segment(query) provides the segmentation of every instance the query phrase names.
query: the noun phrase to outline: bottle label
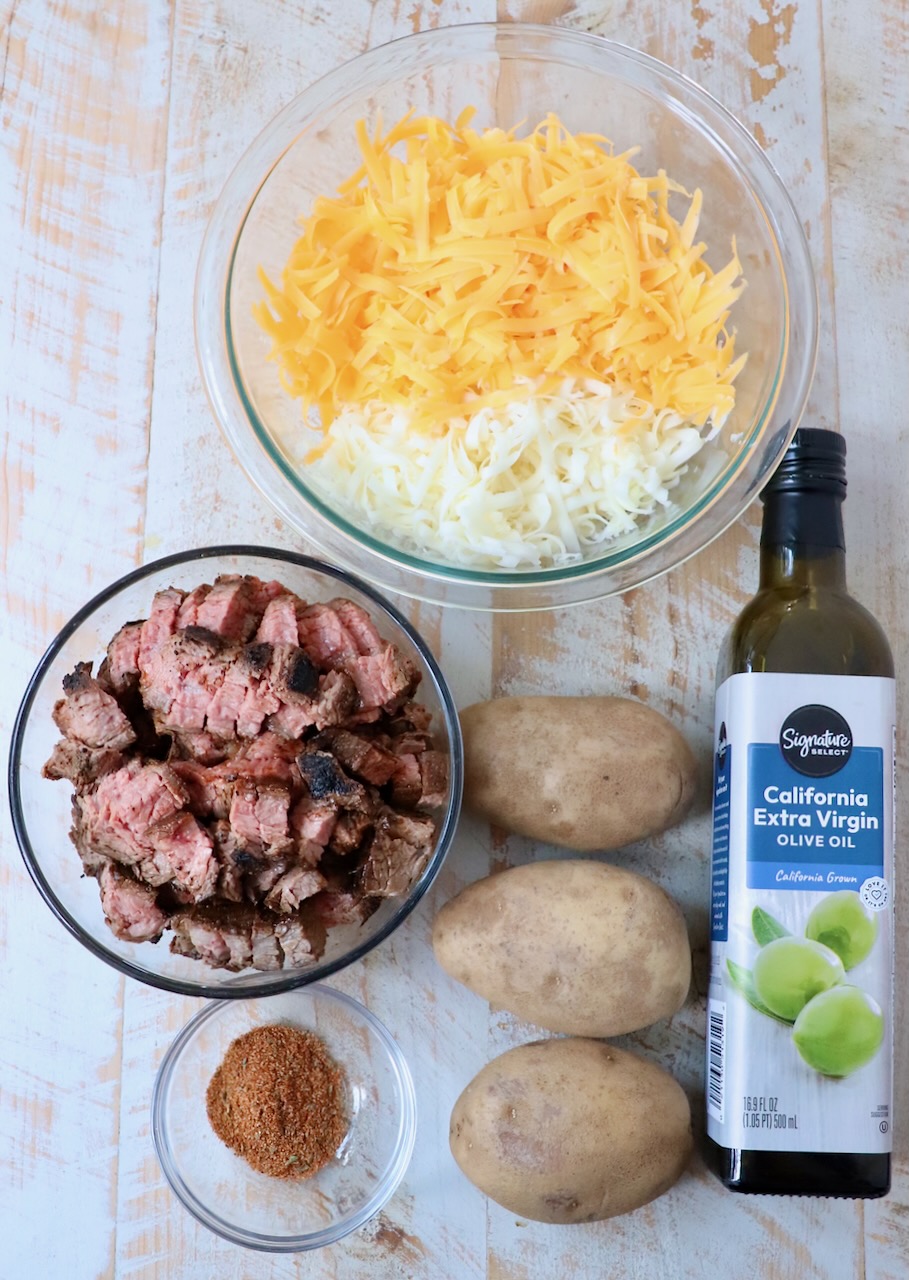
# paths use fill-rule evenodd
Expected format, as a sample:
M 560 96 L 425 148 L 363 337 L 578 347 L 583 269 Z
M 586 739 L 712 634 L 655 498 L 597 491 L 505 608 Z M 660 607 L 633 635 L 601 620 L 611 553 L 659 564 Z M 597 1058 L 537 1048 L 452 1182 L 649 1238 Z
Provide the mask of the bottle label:
M 891 1150 L 892 1096 L 892 957 L 895 683 L 885 678 L 746 673 L 732 676 L 718 689 L 715 739 L 711 925 L 711 966 L 708 1005 L 706 1088 L 709 1136 L 723 1148 L 767 1151 L 881 1153 Z

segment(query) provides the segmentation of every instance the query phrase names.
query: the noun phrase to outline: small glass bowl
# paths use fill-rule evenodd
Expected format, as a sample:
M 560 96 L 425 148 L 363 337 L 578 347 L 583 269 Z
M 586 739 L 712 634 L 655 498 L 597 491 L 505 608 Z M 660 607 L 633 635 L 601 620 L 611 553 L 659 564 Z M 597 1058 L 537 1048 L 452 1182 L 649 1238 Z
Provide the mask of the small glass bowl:
M 157 1155 L 169 1185 L 184 1207 L 203 1225 L 229 1241 L 253 1249 L 275 1252 L 305 1251 L 332 1244 L 364 1224 L 384 1206 L 401 1182 L 412 1155 L 416 1129 L 415 1090 L 406 1060 L 386 1027 L 358 1001 L 321 983 L 308 988 L 262 999 L 211 1002 L 194 1015 L 168 1049 L 157 1075 L 152 1097 L 152 1132 Z M 219 1140 L 207 1119 L 205 1095 L 208 1083 L 235 1038 L 257 1027 L 279 1023 L 316 1033 L 344 1073 L 350 1127 L 334 1159 L 308 1180 L 283 1180 L 257 1172 Z
M 638 51 L 587 33 L 521 23 L 454 26 L 412 35 L 363 54 L 309 86 L 271 121 L 240 160 L 216 204 L 200 254 L 195 293 L 195 335 L 204 384 L 216 418 L 242 467 L 286 522 L 323 552 L 385 588 L 437 603 L 503 611 L 555 608 L 631 589 L 688 559 L 722 533 L 751 504 L 780 460 L 804 410 L 813 375 L 817 344 L 817 298 L 810 255 L 801 223 L 780 179 L 758 143 L 728 111 L 686 76 Z M 361 164 L 355 130 L 357 120 L 393 122 L 411 109 L 453 120 L 468 105 L 478 109 L 475 127 L 532 125 L 554 110 L 569 130 L 606 134 L 619 152 L 639 146 L 635 167 L 644 174 L 663 169 L 689 191 L 704 191 L 699 234 L 714 270 L 726 263 L 734 239 L 748 286 L 730 313 L 739 352 L 749 357 L 736 382 L 736 404 L 720 431 L 688 464 L 666 507 L 577 561 L 534 570 L 468 569 L 410 544 L 405 538 L 381 535 L 301 470 L 295 458 L 302 432 L 299 403 L 284 392 L 268 338 L 254 318 L 253 307 L 264 295 L 259 269 L 278 280 L 316 196 L 329 195 Z
M 399 612 L 367 584 L 330 565 L 280 549 L 239 546 L 221 546 L 183 552 L 155 561 L 123 577 L 91 600 L 63 628 L 41 660 L 27 688 L 13 729 L 9 766 L 9 794 L 14 830 L 28 871 L 52 912 L 85 947 L 129 977 L 182 995 L 216 997 L 256 996 L 290 989 L 321 979 L 362 957 L 397 928 L 418 903 L 438 873 L 454 835 L 460 811 L 463 772 L 460 728 L 455 706 L 442 673 L 424 641 Z M 436 815 L 436 843 L 426 868 L 404 897 L 386 899 L 363 924 L 330 928 L 323 958 L 312 966 L 265 972 L 249 970 L 240 976 L 170 952 L 167 943 L 131 943 L 117 939 L 104 921 L 96 882 L 85 878 L 80 858 L 69 837 L 72 788 L 65 782 L 48 782 L 40 773 L 59 735 L 52 718 L 53 706 L 60 697 L 63 677 L 82 661 L 100 662 L 113 635 L 126 621 L 146 617 L 155 592 L 171 585 L 188 591 L 202 582 L 230 572 L 280 580 L 288 589 L 313 602 L 344 595 L 368 610 L 380 633 L 421 669 L 422 679 L 416 697 L 432 714 L 432 729 L 438 749 L 448 753 L 449 783 L 445 801 Z

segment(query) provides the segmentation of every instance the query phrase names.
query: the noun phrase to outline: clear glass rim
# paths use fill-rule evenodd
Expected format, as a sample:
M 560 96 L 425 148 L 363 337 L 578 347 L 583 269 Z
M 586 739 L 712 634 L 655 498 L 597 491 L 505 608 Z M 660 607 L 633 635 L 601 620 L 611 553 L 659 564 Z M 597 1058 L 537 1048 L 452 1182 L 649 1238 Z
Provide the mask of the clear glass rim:
M 28 682 L 14 722 L 8 763 L 8 792 L 13 829 L 25 866 L 46 904 L 71 935 L 95 955 L 122 974 L 159 989 L 184 996 L 223 999 L 254 998 L 310 986 L 354 963 L 386 939 L 412 912 L 437 877 L 454 837 L 460 812 L 463 783 L 463 748 L 457 711 L 449 687 L 431 651 L 410 622 L 378 591 L 346 570 L 308 556 L 276 548 L 227 543 L 181 552 L 157 559 L 126 574 L 93 597 L 63 627 L 43 655 Z M 22 746 L 35 698 L 53 662 L 72 635 L 99 608 L 126 589 L 156 573 L 194 561 L 202 562 L 224 556 L 253 557 L 291 564 L 328 577 L 363 594 L 402 629 L 416 649 L 441 705 L 449 748 L 450 791 L 448 805 L 440 825 L 436 848 L 420 880 L 381 927 L 345 954 L 307 968 L 285 971 L 267 982 L 245 977 L 239 990 L 230 982 L 218 985 L 156 973 L 112 951 L 90 933 L 67 910 L 45 874 L 30 837 L 22 799 L 20 780 Z
M 446 594 L 446 588 L 484 589 L 500 596 L 493 609 L 549 607 L 516 600 L 519 595 L 568 587 L 572 604 L 608 593 L 595 585 L 610 574 L 624 575 L 614 591 L 640 584 L 697 553 L 738 518 L 756 494 L 744 476 L 770 419 L 785 397 L 793 408 L 778 436 L 771 464 L 781 457 L 801 417 L 813 377 L 817 346 L 817 301 L 811 260 L 802 225 L 778 174 L 754 138 L 725 107 L 693 81 L 650 55 L 596 35 L 528 23 L 477 23 L 443 28 L 404 37 L 357 57 L 318 80 L 284 108 L 249 147 L 230 176 L 216 204 L 204 238 L 197 271 L 195 306 L 196 346 L 206 392 L 222 432 L 250 479 L 289 525 L 300 532 L 345 561 L 365 550 L 377 567 L 422 579 L 423 585 L 386 577 L 382 585 L 431 601 L 464 604 Z M 580 50 L 635 66 L 670 90 L 678 107 L 696 108 L 697 124 L 749 188 L 768 231 L 782 297 L 782 328 L 779 351 L 768 398 L 745 432 L 737 454 L 688 509 L 670 518 L 661 528 L 628 547 L 568 566 L 517 573 L 475 570 L 425 560 L 393 547 L 347 521 L 306 485 L 278 447 L 248 397 L 238 363 L 231 317 L 231 288 L 240 241 L 249 216 L 276 166 L 319 114 L 365 92 L 363 81 L 383 70 L 390 52 L 410 52 L 409 71 L 420 67 L 437 50 L 447 59 L 476 54 L 475 41 L 494 41 L 496 52 L 528 54 L 539 46 L 539 57 Z M 699 542 L 688 549 L 675 544 L 724 499 L 731 504 L 714 528 L 702 528 Z M 793 311 L 792 286 L 800 277 L 809 283 L 798 298 L 806 334 L 795 359 L 791 338 Z M 734 140 L 742 159 L 714 127 L 718 122 Z M 665 563 L 649 564 L 662 551 Z
M 170 1086 L 183 1051 L 206 1023 L 228 1011 L 224 999 L 212 1001 L 192 1016 L 167 1049 L 154 1081 L 151 1105 L 152 1135 L 157 1158 L 170 1188 L 187 1211 L 205 1227 L 228 1241 L 261 1252 L 304 1252 L 335 1243 L 361 1226 L 381 1210 L 400 1185 L 411 1160 L 416 1136 L 417 1114 L 415 1090 L 409 1066 L 399 1046 L 383 1023 L 365 1006 L 344 992 L 318 982 L 298 991 L 299 996 L 332 1001 L 342 1006 L 354 1021 L 365 1024 L 385 1050 L 394 1075 L 401 1103 L 394 1149 L 387 1168 L 371 1197 L 354 1212 L 317 1232 L 280 1237 L 238 1228 L 206 1205 L 189 1189 L 178 1168 L 166 1130 L 167 1100 Z M 237 995 L 249 997 L 248 989 Z

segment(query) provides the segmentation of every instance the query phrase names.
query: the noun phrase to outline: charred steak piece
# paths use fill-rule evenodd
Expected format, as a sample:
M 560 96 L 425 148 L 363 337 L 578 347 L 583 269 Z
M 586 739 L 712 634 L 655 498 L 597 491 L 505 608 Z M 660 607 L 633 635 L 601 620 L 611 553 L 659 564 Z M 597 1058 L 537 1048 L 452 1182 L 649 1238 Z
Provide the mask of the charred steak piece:
M 106 672 L 108 681 L 116 694 L 124 693 L 136 686 L 139 676 L 139 653 L 143 624 L 140 620 L 124 624 L 115 635 L 108 646 L 106 657 Z
M 117 701 L 92 675 L 92 663 L 76 664 L 74 671 L 63 679 L 64 698 L 56 703 L 53 712 L 54 722 L 66 739 L 93 749 L 121 750 L 136 742 L 135 730 Z
M 323 730 L 314 740 L 320 748 L 330 753 L 342 764 L 346 771 L 365 782 L 381 787 L 393 777 L 397 770 L 397 760 L 394 754 L 373 740 L 361 736 L 344 728 L 336 727 Z
M 105 748 L 93 749 L 65 737 L 56 744 L 50 757 L 43 767 L 41 776 L 54 780 L 69 779 L 79 792 L 104 775 L 121 767 L 126 762 L 122 752 Z
M 313 800 L 328 802 L 340 808 L 364 809 L 368 806 L 367 793 L 363 785 L 348 776 L 331 753 L 325 751 L 313 750 L 302 753 L 297 760 L 299 770 Z

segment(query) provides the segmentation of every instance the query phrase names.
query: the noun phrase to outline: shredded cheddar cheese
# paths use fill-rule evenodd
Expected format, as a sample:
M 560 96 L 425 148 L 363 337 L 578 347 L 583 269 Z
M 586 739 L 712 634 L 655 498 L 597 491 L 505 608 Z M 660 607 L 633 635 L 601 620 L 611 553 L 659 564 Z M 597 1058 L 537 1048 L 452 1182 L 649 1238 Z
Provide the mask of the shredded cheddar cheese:
M 631 165 L 634 150 L 614 156 L 607 140 L 595 134 L 570 134 L 552 113 L 526 138 L 498 128 L 477 132 L 469 109 L 452 126 L 435 117 L 406 116 L 386 133 L 356 128 L 363 163 L 332 198 L 318 198 L 286 265 L 279 286 L 260 273 L 266 296 L 255 314 L 271 339 L 283 383 L 310 422 L 315 409 L 323 432 L 352 407 L 382 406 L 405 415 L 410 433 L 438 438 L 484 409 L 494 413 L 534 396 L 552 394 L 566 379 L 595 380 L 658 416 L 667 411 L 697 428 L 719 425 L 734 405 L 733 381 L 744 363 L 726 326 L 730 308 L 744 286 L 737 253 L 715 274 L 704 260 L 705 244 L 696 240 L 702 194 L 694 192 L 681 224 L 669 212 L 670 196 L 687 196 L 664 172 L 645 178 Z

